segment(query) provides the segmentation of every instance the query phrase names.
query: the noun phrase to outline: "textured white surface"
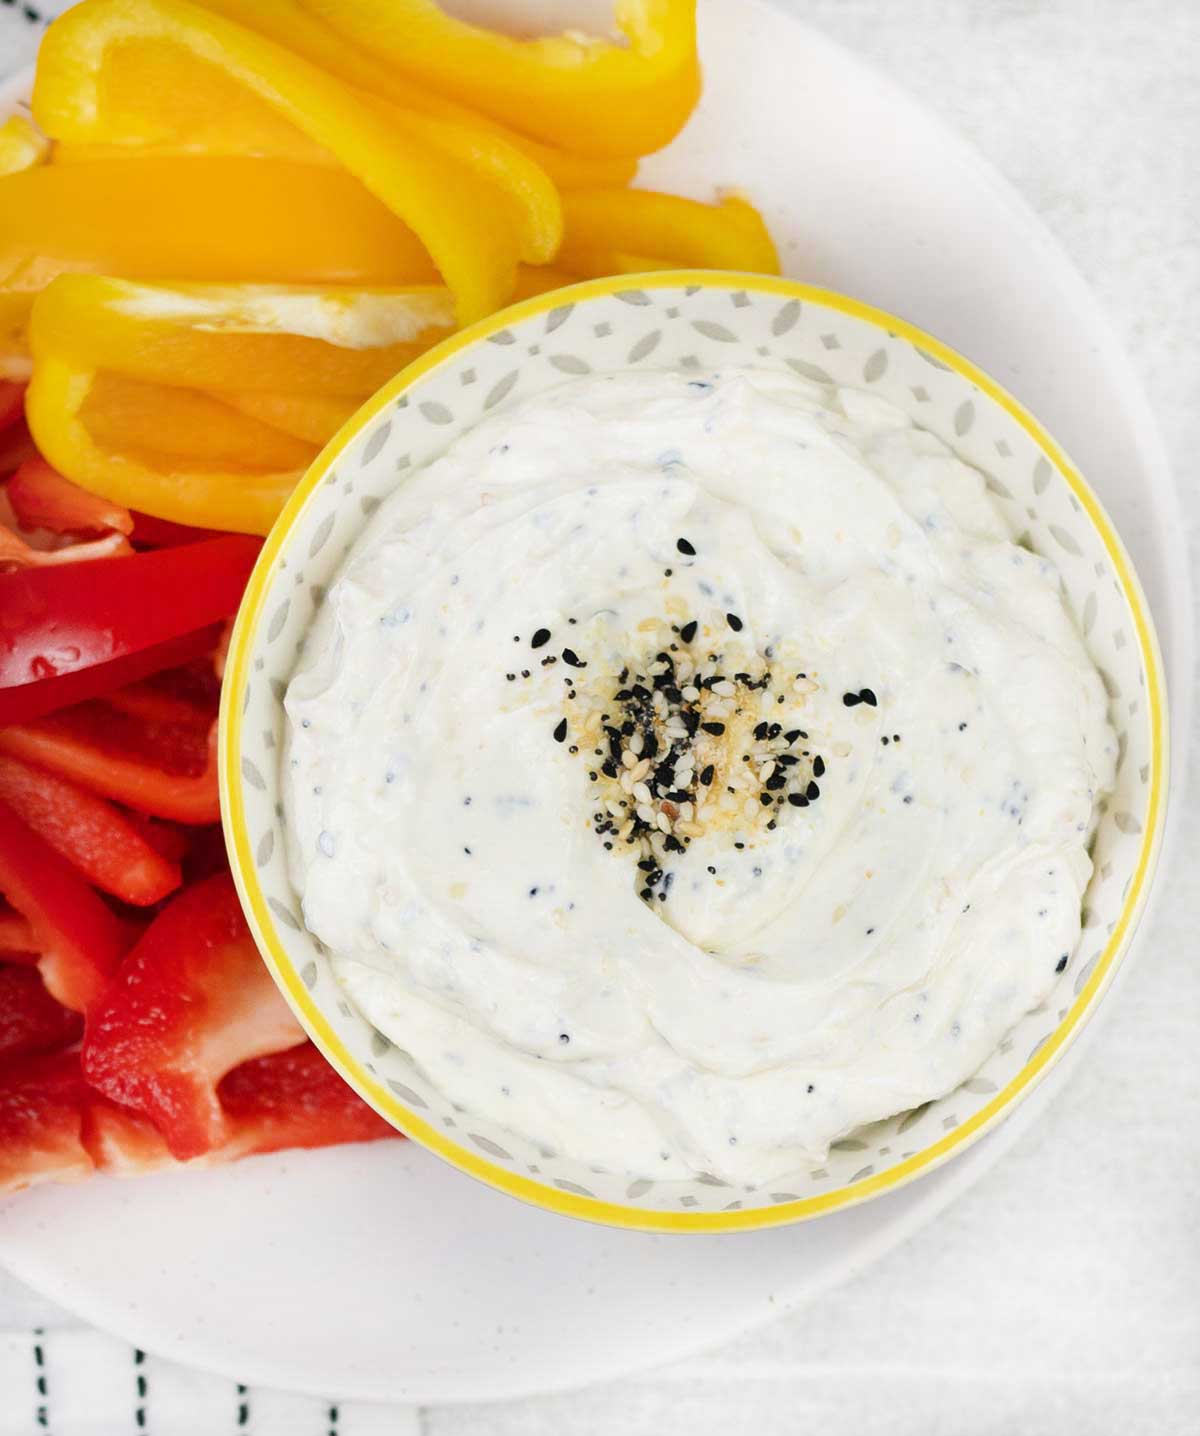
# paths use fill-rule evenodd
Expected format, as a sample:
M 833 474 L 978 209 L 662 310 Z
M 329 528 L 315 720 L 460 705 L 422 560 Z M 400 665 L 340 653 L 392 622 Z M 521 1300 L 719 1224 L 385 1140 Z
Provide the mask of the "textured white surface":
M 335 1427 L 345 1435 L 423 1431 L 432 1436 L 587 1436 L 602 1431 L 770 1436 L 816 1427 L 826 1436 L 1095 1432 L 1189 1436 L 1200 1427 L 1200 1243 L 1195 1214 L 1200 1195 L 1200 974 L 1193 937 L 1199 906 L 1182 860 L 1200 846 L 1200 782 L 1194 777 L 1174 797 L 1185 810 L 1168 872 L 1139 956 L 1089 1051 L 1047 1115 L 979 1186 L 907 1245 L 821 1303 L 735 1345 L 651 1376 L 574 1395 L 486 1407 L 408 1411 L 342 1406 Z M 1037 209 L 1096 291 L 1144 379 L 1182 487 L 1191 526 L 1200 516 L 1194 457 L 1200 450 L 1200 65 L 1200 7 L 1182 0 L 792 0 L 805 18 L 887 70 L 974 141 Z M 329 1415 L 293 1398 L 255 1395 L 250 1431 L 326 1432 Z M 32 1357 L 32 1340 L 0 1337 L 0 1436 L 35 1429 L 32 1410 L 3 1399 Z M 0 1279 L 0 1329 L 73 1327 L 72 1319 Z M 31 56 L 32 44 L 0 27 L 0 73 Z M 195 1407 L 198 1424 L 223 1400 L 236 1410 L 237 1393 L 225 1382 Z M 177 1368 L 154 1362 L 153 1383 L 182 1380 Z M 95 1429 L 82 1412 L 54 1436 Z M 172 1424 L 163 1436 L 207 1428 Z

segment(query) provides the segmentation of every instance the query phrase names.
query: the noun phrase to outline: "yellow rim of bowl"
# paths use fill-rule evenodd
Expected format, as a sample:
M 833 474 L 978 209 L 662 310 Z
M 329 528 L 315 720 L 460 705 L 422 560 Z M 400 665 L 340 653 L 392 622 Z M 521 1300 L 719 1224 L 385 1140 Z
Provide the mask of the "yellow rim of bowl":
M 1163 831 L 1168 763 L 1165 695 L 1159 649 L 1144 595 L 1127 554 L 1099 500 L 1053 440 L 1019 402 L 963 356 L 913 324 L 860 301 L 807 284 L 774 277 L 719 271 L 667 271 L 590 280 L 526 300 L 455 334 L 411 364 L 364 405 L 323 450 L 291 496 L 264 545 L 246 591 L 231 638 L 221 704 L 219 770 L 224 830 L 234 876 L 253 934 L 271 972 L 306 1030 L 331 1064 L 358 1093 L 403 1132 L 462 1171 L 506 1193 L 553 1212 L 619 1227 L 678 1233 L 721 1233 L 782 1225 L 842 1209 L 896 1189 L 940 1165 L 993 1127 L 1054 1065 L 1109 985 L 1144 906 Z M 252 648 L 278 558 L 308 500 L 344 449 L 377 414 L 425 375 L 496 331 L 564 305 L 631 289 L 674 289 L 685 285 L 711 289 L 745 289 L 809 302 L 873 324 L 933 355 L 990 397 L 1018 423 L 1062 474 L 1103 539 L 1131 612 L 1145 672 L 1151 740 L 1151 769 L 1145 833 L 1121 913 L 1088 980 L 1063 1019 L 1015 1077 L 980 1110 L 937 1141 L 882 1172 L 828 1192 L 763 1208 L 707 1213 L 648 1210 L 568 1193 L 518 1174 L 468 1151 L 403 1104 L 353 1056 L 309 993 L 279 939 L 256 872 L 241 793 L 240 766 L 242 710 Z

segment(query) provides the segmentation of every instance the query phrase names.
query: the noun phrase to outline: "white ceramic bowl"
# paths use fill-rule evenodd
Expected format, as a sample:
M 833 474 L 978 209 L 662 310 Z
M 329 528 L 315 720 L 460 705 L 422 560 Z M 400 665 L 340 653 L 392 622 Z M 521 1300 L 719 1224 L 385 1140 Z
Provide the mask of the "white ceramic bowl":
M 527 301 L 456 335 L 404 371 L 361 409 L 314 463 L 266 542 L 232 636 L 223 697 L 220 770 L 226 838 L 248 920 L 270 969 L 305 1028 L 345 1079 L 398 1128 L 461 1169 L 504 1191 L 552 1211 L 616 1225 L 677 1232 L 724 1232 L 803 1220 L 891 1190 L 950 1158 L 1004 1117 L 1061 1055 L 1110 984 L 1145 904 L 1162 834 L 1168 769 L 1165 697 L 1160 656 L 1145 600 L 1124 548 L 1095 496 L 1049 436 L 1019 404 L 967 360 L 904 321 L 842 296 L 777 278 L 689 271 L 593 281 Z M 426 463 L 485 415 L 578 375 L 632 368 L 721 368 L 737 365 L 788 369 L 813 381 L 865 388 L 888 398 L 986 474 L 988 487 L 1024 542 L 1055 560 L 1068 602 L 1106 686 L 1121 748 L 1115 790 L 1102 805 L 1080 943 L 1047 1000 L 1018 1023 L 979 1071 L 950 1095 L 839 1140 L 823 1167 L 756 1188 L 730 1186 L 711 1177 L 656 1183 L 572 1161 L 453 1105 L 428 1083 L 408 1055 L 372 1028 L 344 997 L 323 946 L 305 929 L 286 869 L 279 768 L 284 725 L 282 697 L 323 594 L 368 518 L 411 469 Z

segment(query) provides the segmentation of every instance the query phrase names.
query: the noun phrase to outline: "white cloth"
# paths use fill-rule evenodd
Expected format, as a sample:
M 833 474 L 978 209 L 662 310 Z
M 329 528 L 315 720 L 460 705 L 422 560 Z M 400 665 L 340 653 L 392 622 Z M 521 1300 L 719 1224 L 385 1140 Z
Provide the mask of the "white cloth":
M 1200 964 L 1195 961 L 1195 886 L 1168 875 L 1140 957 L 1081 1067 L 1043 1121 L 966 1197 L 928 1229 L 854 1282 L 763 1332 L 664 1371 L 576 1394 L 476 1407 L 403 1408 L 348 1404 L 251 1389 L 134 1352 L 0 1275 L 0 1436 L 387 1436 L 592 1436 L 603 1431 L 628 1436 L 786 1436 L 807 1429 L 829 1436 L 1077 1436 L 1192 1436 L 1200 1427 L 1200 1131 Z M 806 18 L 886 69 L 940 111 L 1008 174 L 1066 245 L 1114 319 L 1153 400 L 1194 525 L 1200 514 L 1193 459 L 1200 448 L 1200 175 L 1193 161 L 1200 135 L 1200 9 L 1190 0 L 1039 0 L 1038 4 L 959 0 L 791 0 Z M 17 0 L 0 0 L 0 77 L 32 59 L 37 30 Z M 1185 789 L 1176 857 L 1200 852 L 1200 777 Z

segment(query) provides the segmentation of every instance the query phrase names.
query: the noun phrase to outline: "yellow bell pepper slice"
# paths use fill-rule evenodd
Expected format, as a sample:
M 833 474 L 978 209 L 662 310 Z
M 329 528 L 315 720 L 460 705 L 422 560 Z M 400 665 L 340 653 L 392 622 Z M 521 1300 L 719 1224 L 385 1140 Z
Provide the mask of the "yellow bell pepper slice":
M 453 328 L 453 307 L 448 291 L 436 286 L 374 290 L 300 286 L 139 283 L 93 275 L 61 275 L 37 299 L 37 323 L 44 343 L 86 367 L 117 372 L 149 382 L 206 390 L 283 392 L 365 398 Z
M 326 444 L 360 407 L 360 398 L 333 395 L 256 392 L 235 393 L 223 392 L 216 396 L 221 402 L 284 433 L 318 446 Z
M 143 109 L 124 87 L 116 101 L 107 66 L 123 51 L 160 54 L 163 44 L 176 46 L 184 56 L 245 87 L 258 100 L 330 152 L 418 236 L 454 296 L 460 322 L 470 322 L 502 306 L 514 289 L 519 246 L 514 209 L 503 194 L 464 164 L 387 120 L 346 86 L 293 53 L 255 33 L 184 0 L 85 0 L 52 24 L 42 42 L 33 97 L 34 118 L 52 138 L 72 142 L 109 142 L 132 108 L 141 108 L 139 137 L 152 141 L 177 139 L 188 130 L 162 102 L 162 94 L 148 98 Z
M 206 394 L 182 388 L 149 384 L 123 375 L 97 371 L 79 410 L 79 418 L 93 440 L 101 447 L 118 452 L 151 454 L 171 460 L 228 466 L 239 469 L 288 470 L 305 468 L 315 455 L 316 447 L 247 415 Z
M 725 195 L 716 206 L 653 191 L 617 190 L 573 191 L 564 195 L 565 235 L 556 263 L 564 269 L 588 277 L 615 272 L 609 265 L 624 262 L 614 256 L 628 256 L 643 268 L 656 267 L 656 260 L 671 266 L 722 269 L 779 274 L 778 254 L 760 214 L 740 195 Z
M 421 242 L 354 178 L 338 170 L 253 158 L 200 157 L 189 159 L 146 158 L 64 167 L 51 165 L 0 178 L 0 287 L 9 292 L 39 290 L 57 273 L 80 270 L 146 278 L 379 285 L 434 282 L 437 274 Z
M 18 173 L 44 163 L 48 156 L 50 145 L 48 140 L 24 115 L 16 114 L 0 125 L 0 176 Z
M 182 154 L 239 154 L 320 164 L 341 164 L 340 155 L 307 135 L 236 79 L 177 43 L 149 37 L 135 45 L 114 45 L 104 61 L 104 128 L 111 143 L 98 151 L 111 158 L 114 150 L 129 152 L 168 133 L 175 137 L 172 148 Z M 355 97 L 386 120 L 394 135 L 403 134 L 461 163 L 483 181 L 496 187 L 513 207 L 522 258 L 536 264 L 552 257 L 562 233 L 561 205 L 551 179 L 528 154 L 510 144 L 503 136 L 466 117 L 444 118 L 404 108 L 363 91 Z M 55 162 L 74 163 L 87 158 L 90 146 L 58 145 Z
M 533 160 L 558 187 L 618 187 L 630 182 L 637 170 L 636 156 L 586 156 L 544 144 L 452 100 L 399 77 L 395 69 L 305 11 L 298 0 L 257 0 L 250 6 L 243 0 L 198 0 L 204 7 L 240 23 L 292 50 L 356 88 L 369 91 L 395 105 L 466 126 L 482 128 L 520 150 Z
M 303 470 L 272 472 L 202 459 L 181 460 L 154 448 L 135 448 L 124 452 L 106 445 L 93 434 L 86 420 L 95 421 L 99 406 L 92 396 L 100 376 L 39 343 L 36 308 L 32 328 L 35 361 L 33 377 L 26 395 L 27 421 L 40 453 L 59 471 L 81 487 L 121 505 L 181 524 L 265 535 Z
M 520 41 L 472 25 L 447 14 L 432 0 L 299 0 L 302 7 L 398 72 L 401 79 L 443 93 L 541 140 L 587 156 L 645 155 L 667 144 L 682 128 L 699 97 L 700 77 L 696 49 L 695 0 L 617 0 L 615 19 L 627 43 L 623 45 L 574 33 Z
M 428 255 L 414 235 L 353 177 L 334 169 L 248 158 L 190 158 L 107 161 L 65 168 L 46 166 L 0 179 L 0 363 L 9 377 L 22 378 L 28 355 L 26 332 L 33 295 L 59 274 L 78 271 L 156 278 L 368 285 L 429 284 L 438 278 Z

